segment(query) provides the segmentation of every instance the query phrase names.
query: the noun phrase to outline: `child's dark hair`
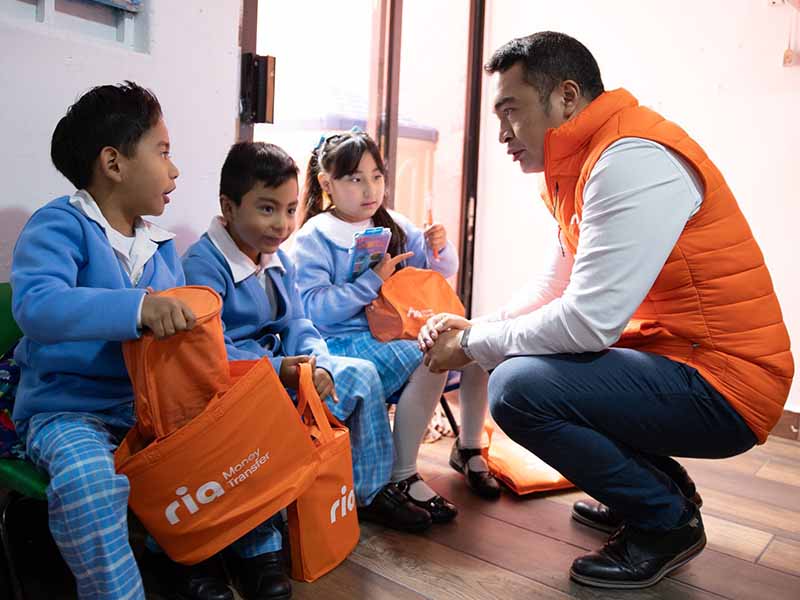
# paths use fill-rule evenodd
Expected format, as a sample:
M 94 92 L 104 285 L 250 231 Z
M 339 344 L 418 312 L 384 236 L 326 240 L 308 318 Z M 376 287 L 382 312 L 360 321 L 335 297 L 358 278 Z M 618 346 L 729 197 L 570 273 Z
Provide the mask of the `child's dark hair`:
M 307 169 L 304 196 L 305 213 L 304 222 L 315 216 L 332 208 L 323 206 L 323 191 L 318 180 L 318 175 L 322 169 L 336 180 L 350 175 L 357 170 L 364 152 L 369 152 L 381 173 L 385 176 L 386 172 L 385 164 L 375 141 L 366 132 L 354 131 L 329 137 L 313 150 Z M 382 202 L 372 219 L 374 226 L 390 228 L 392 234 L 388 251 L 393 257 L 406 251 L 406 233 L 394 220 Z
M 258 181 L 268 187 L 277 188 L 291 178 L 297 179 L 299 170 L 291 156 L 280 147 L 273 144 L 261 142 L 239 142 L 232 146 L 222 167 L 220 182 L 220 195 L 224 195 L 237 205 L 241 204 L 242 197 L 253 188 Z
M 139 139 L 160 120 L 162 113 L 161 107 L 154 93 L 130 81 L 117 85 L 106 85 L 95 87 L 86 93 L 68 109 L 66 115 L 60 119 L 53 133 L 51 144 L 51 158 L 56 168 L 77 188 L 87 188 L 91 182 L 95 161 L 104 147 L 113 147 L 126 156 L 134 156 Z

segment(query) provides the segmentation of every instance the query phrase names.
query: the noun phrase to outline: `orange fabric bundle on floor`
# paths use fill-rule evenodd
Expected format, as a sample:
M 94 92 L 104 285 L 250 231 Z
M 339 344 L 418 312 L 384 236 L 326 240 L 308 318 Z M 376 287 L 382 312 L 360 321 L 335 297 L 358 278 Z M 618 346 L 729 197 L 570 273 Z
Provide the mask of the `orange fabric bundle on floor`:
M 486 458 L 491 472 L 518 496 L 533 493 L 568 488 L 574 486 L 557 471 L 545 463 L 525 448 L 515 443 L 492 423 L 487 423 L 485 429 L 489 438 L 489 446 Z
M 358 543 L 360 533 L 354 488 L 349 430 L 338 421 L 319 398 L 314 388 L 310 366 L 302 363 L 300 381 L 300 401 L 298 406 L 309 433 L 317 443 L 315 452 L 319 458 L 320 466 L 314 483 L 287 509 L 292 563 L 291 576 L 295 579 L 310 582 L 324 575 L 345 560 Z
M 456 294 L 441 274 L 432 270 L 406 267 L 393 274 L 382 284 L 380 294 L 366 309 L 366 315 L 371 334 L 377 339 L 384 342 L 399 339 L 416 339 L 419 332 L 430 316 L 440 313 L 449 313 L 465 316 L 465 308 Z
M 140 340 L 125 343 L 124 352 L 136 395 L 138 423 L 132 428 L 115 454 L 116 469 L 130 480 L 129 506 L 168 555 L 179 563 L 194 564 L 215 554 L 294 501 L 315 479 L 319 463 L 317 452 L 294 406 L 268 359 L 227 363 L 219 313 L 219 297 L 210 288 L 177 288 L 165 292 L 186 302 L 199 319 L 194 329 L 159 341 L 147 333 Z M 162 435 L 166 423 L 173 425 L 185 418 L 191 418 L 184 426 Z M 152 442 L 147 438 L 153 431 L 156 437 Z M 192 418 L 190 414 L 199 408 L 200 413 Z

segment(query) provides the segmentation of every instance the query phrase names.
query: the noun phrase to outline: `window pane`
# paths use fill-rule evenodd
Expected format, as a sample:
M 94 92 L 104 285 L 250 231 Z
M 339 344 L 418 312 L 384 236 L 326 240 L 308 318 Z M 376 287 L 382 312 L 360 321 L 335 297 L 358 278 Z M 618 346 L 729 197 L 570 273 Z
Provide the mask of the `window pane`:
M 416 224 L 422 226 L 426 219 L 426 198 L 431 203 L 434 221 L 445 224 L 449 239 L 459 248 L 461 189 L 467 67 L 469 3 L 449 0 L 441 2 L 403 2 L 403 14 L 400 77 L 398 146 L 395 188 L 395 210 L 406 215 Z
M 378 0 L 354 0 L 287 2 L 283 0 L 260 0 L 258 7 L 257 54 L 276 56 L 274 124 L 257 124 L 254 129 L 254 140 L 275 143 L 284 148 L 297 162 L 301 170 L 301 187 L 310 154 L 321 136 L 347 130 L 356 125 L 366 130 L 370 93 L 376 86 L 371 81 L 377 48 L 373 43 Z

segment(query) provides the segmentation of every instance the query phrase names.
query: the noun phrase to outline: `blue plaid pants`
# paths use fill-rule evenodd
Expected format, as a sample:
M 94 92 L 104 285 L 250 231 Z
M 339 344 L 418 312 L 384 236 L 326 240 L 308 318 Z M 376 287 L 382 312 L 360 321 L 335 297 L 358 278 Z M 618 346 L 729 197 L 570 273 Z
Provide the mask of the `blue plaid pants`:
M 367 331 L 330 338 L 326 340 L 331 354 L 344 357 L 352 357 L 369 361 L 374 364 L 383 386 L 384 397 L 388 398 L 405 386 L 410 376 L 422 362 L 423 356 L 415 340 L 395 340 L 387 342 L 382 342 L 373 337 L 371 332 Z
M 350 433 L 355 495 L 359 506 L 369 505 L 377 494 L 390 480 L 394 454 L 391 430 L 381 380 L 375 366 L 370 361 L 338 356 L 332 356 L 334 382 L 339 402 L 335 404 L 330 398 L 326 402 L 332 413 L 349 427 Z
M 113 451 L 134 421 L 132 405 L 105 413 L 43 413 L 34 416 L 25 423 L 27 454 L 36 465 L 49 473 L 51 479 L 47 491 L 50 530 L 61 553 L 76 579 L 78 595 L 81 599 L 145 599 L 141 577 L 128 540 L 127 512 L 129 485 L 128 478 L 115 472 Z

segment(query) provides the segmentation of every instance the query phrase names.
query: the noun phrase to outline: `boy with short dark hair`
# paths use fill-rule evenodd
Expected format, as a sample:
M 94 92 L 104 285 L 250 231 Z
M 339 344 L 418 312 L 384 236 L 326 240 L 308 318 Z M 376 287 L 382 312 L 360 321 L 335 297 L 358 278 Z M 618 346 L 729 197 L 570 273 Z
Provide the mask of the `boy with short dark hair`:
M 305 313 L 296 284 L 296 266 L 280 247 L 294 230 L 298 200 L 298 170 L 294 160 L 281 147 L 260 142 L 241 142 L 231 148 L 222 169 L 220 188 L 221 216 L 215 217 L 206 233 L 184 255 L 183 264 L 188 284 L 209 286 L 223 297 L 223 321 L 230 360 L 269 358 L 285 387 L 297 388 L 297 363 L 314 360 L 315 387 L 329 409 L 350 428 L 355 490 L 359 516 L 405 531 L 422 531 L 432 524 L 428 513 L 412 504 L 390 481 L 394 452 L 382 385 L 374 366 L 368 361 L 330 355 L 326 343 Z M 259 527 L 264 536 L 257 545 L 236 543 L 234 547 L 243 558 L 237 579 L 240 591 L 261 598 L 287 598 L 291 588 L 280 562 L 281 536 L 277 518 Z M 257 572 L 249 564 L 261 565 L 261 577 L 253 577 Z
M 142 582 L 128 539 L 127 514 L 129 487 L 128 478 L 115 472 L 113 451 L 135 420 L 132 386 L 123 359 L 121 342 L 139 337 L 143 328 L 162 338 L 192 328 L 195 316 L 183 302 L 150 293 L 186 283 L 171 234 L 142 219 L 145 215 L 161 215 L 179 174 L 169 155 L 170 141 L 159 102 L 151 92 L 131 82 L 93 88 L 71 106 L 54 131 L 50 153 L 55 166 L 78 189 L 73 195 L 57 198 L 35 212 L 22 231 L 14 249 L 11 280 L 14 291 L 12 311 L 24 334 L 14 355 L 22 371 L 13 417 L 30 459 L 51 476 L 47 491 L 50 528 L 54 539 L 74 575 L 80 599 L 145 598 Z M 183 597 L 219 600 L 233 598 L 225 583 L 205 576 L 199 583 L 187 577 L 181 584 Z

